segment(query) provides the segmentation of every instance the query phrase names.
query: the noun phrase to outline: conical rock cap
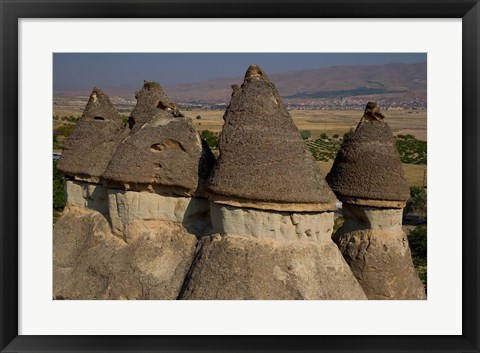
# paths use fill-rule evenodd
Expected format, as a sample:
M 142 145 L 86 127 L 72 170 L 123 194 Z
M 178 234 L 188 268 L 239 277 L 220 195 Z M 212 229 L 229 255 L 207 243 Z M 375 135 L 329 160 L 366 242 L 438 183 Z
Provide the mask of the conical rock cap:
M 325 181 L 317 164 L 306 147 L 290 115 L 286 109 L 275 87 L 264 72 L 256 65 L 248 67 L 242 87 L 235 86 L 230 103 L 224 115 L 224 125 L 219 141 L 220 156 L 213 170 L 206 188 L 212 200 L 220 197 L 235 198 L 270 203 L 308 204 L 322 205 L 323 209 L 334 209 L 335 197 Z
M 103 176 L 107 184 L 119 184 L 123 187 L 134 188 L 139 185 L 142 190 L 146 186 L 153 188 L 166 186 L 168 190 L 162 189 L 157 191 L 166 191 L 182 195 L 201 194 L 206 180 L 214 163 L 214 157 L 207 144 L 203 142 L 193 126 L 191 119 L 180 116 L 175 116 L 175 111 L 167 107 L 161 109 L 156 107 L 148 113 L 140 96 L 134 112 L 142 111 L 142 118 L 146 122 L 139 124 L 138 129 L 133 128 L 130 134 L 118 148 Z M 155 83 L 155 92 L 163 92 L 159 84 Z M 161 102 L 170 102 L 166 95 L 162 93 L 166 98 Z M 146 97 L 150 93 L 145 93 Z
M 90 95 L 89 100 L 83 113 L 71 135 L 66 142 L 60 159 L 57 166 L 58 169 L 68 175 L 89 179 L 90 178 L 97 179 L 102 175 L 121 141 L 128 134 L 128 130 L 125 126 L 122 118 L 112 104 L 108 96 L 100 89 L 95 87 Z
M 176 106 L 166 95 L 159 83 L 152 81 L 145 81 L 141 89 L 134 94 L 137 102 L 129 117 L 129 122 L 130 128 L 134 131 L 140 128 L 156 114 L 167 109 L 175 110 Z
M 343 143 L 337 155 L 330 172 L 327 176 L 327 181 L 339 199 L 344 202 L 375 207 L 403 207 L 409 196 L 409 186 L 405 178 L 400 158 L 395 143 L 395 139 L 387 123 L 383 122 L 383 116 L 370 102 L 365 113 L 357 127 Z

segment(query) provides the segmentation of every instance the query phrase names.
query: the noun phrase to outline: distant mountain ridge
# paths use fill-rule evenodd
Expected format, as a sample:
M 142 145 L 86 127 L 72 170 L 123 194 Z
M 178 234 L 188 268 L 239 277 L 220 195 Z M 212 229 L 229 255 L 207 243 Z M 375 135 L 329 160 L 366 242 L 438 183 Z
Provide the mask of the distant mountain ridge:
M 284 72 L 269 75 L 270 79 L 276 86 L 281 96 L 287 101 L 299 101 L 306 100 L 347 98 L 351 97 L 384 96 L 390 99 L 418 99 L 426 101 L 427 93 L 427 62 L 422 63 L 408 64 L 395 63 L 376 65 L 352 65 Z M 243 77 L 235 77 L 231 78 L 222 78 L 194 83 L 169 86 L 162 86 L 171 99 L 179 103 L 196 102 L 219 104 L 228 103 L 231 93 L 231 85 L 243 83 Z M 97 85 L 111 96 L 116 96 L 133 99 L 134 92 L 140 88 L 142 83 L 111 87 L 102 87 L 101 83 Z M 89 95 L 91 88 L 54 92 L 54 97 Z

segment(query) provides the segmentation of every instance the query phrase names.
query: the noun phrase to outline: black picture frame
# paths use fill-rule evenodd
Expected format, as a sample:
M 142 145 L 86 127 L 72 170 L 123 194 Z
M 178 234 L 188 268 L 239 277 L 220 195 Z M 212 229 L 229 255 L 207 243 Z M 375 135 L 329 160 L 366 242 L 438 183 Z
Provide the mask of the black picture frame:
M 1 254 L 0 269 L 0 348 L 2 352 L 242 352 L 428 352 L 479 352 L 479 243 L 478 239 L 479 163 L 480 132 L 479 127 L 479 78 L 480 6 L 477 0 L 336 0 L 280 0 L 238 1 L 216 0 L 140 0 L 93 1 L 83 0 L 32 0 L 28 1 L 0 0 L 1 24 L 1 51 L 0 180 L 0 250 Z M 463 71 L 462 130 L 463 168 L 462 263 L 463 269 L 462 320 L 463 334 L 459 336 L 252 336 L 247 338 L 242 336 L 18 336 L 18 123 L 18 19 L 23 18 L 172 18 L 176 17 L 197 18 L 242 18 L 246 17 L 273 18 L 462 18 L 462 59 Z

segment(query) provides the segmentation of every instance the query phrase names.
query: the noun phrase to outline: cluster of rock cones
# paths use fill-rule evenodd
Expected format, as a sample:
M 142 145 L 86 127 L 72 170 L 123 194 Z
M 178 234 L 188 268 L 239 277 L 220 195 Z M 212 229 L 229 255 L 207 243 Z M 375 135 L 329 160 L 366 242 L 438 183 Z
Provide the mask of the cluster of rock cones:
M 302 140 L 274 85 L 258 66 L 253 65 L 247 70 L 243 85 L 234 87 L 219 142 L 220 157 L 216 160 L 187 117 L 168 98 L 158 83 L 147 81 L 136 95 L 137 103 L 126 126 L 106 95 L 98 88 L 94 89 L 81 119 L 65 146 L 58 168 L 67 178 L 65 185 L 67 206 L 63 215 L 54 226 L 53 273 L 53 297 L 59 299 L 425 299 L 425 292 L 413 266 L 407 239 L 401 228 L 402 211 L 409 194 L 393 136 L 377 106 L 370 102 L 356 130 L 344 143 L 326 180 Z M 332 239 L 336 197 L 342 201 L 345 223 Z

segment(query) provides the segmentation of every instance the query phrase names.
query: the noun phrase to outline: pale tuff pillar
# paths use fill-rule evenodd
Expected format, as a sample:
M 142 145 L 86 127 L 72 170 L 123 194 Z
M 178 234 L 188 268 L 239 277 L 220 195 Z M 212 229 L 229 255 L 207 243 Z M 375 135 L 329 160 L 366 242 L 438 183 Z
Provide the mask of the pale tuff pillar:
M 369 299 L 426 299 L 423 286 L 415 270 L 412 259 L 407 237 L 402 229 L 402 209 L 379 208 L 353 205 L 343 202 L 343 213 L 345 220 L 343 225 L 337 232 L 333 238 L 363 289 Z

